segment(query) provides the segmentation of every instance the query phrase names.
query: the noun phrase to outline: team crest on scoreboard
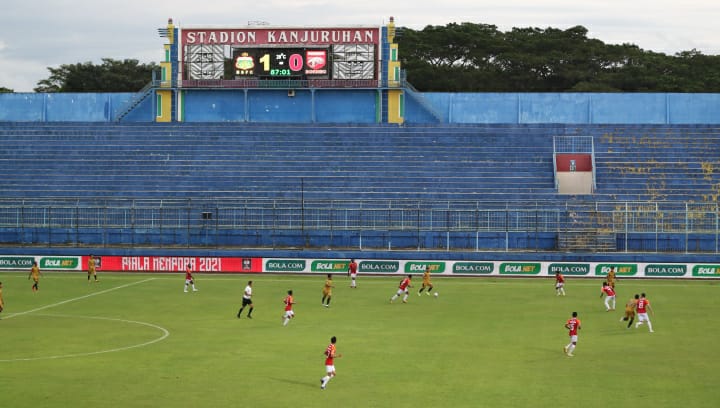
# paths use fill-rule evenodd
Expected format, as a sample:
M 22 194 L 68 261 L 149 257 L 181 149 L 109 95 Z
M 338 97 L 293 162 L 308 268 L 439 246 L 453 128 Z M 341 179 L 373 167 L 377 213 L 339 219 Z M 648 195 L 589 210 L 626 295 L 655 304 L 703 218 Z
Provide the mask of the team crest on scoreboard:
M 306 50 L 306 65 L 309 69 L 304 70 L 306 75 L 320 75 L 327 74 L 327 50 Z
M 241 54 L 236 57 L 235 62 L 236 75 L 243 76 L 252 75 L 255 65 L 254 58 L 246 52 L 242 52 Z

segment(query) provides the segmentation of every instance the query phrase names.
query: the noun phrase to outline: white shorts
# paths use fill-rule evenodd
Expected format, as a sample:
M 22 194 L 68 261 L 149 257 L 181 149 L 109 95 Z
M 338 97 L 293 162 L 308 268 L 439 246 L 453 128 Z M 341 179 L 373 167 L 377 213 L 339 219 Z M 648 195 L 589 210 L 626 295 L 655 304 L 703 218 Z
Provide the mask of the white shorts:
M 334 365 L 326 365 L 326 373 L 330 374 L 331 373 L 335 373 L 335 369 Z
M 350 276 L 352 279 L 355 279 L 357 275 L 357 273 L 351 273 Z
M 559 282 L 557 283 L 556 284 L 556 289 L 559 289 L 563 287 L 564 286 L 564 282 Z
M 291 310 L 287 311 L 286 310 L 283 317 L 288 318 L 292 318 L 294 316 L 294 312 Z
M 397 294 L 398 296 L 408 293 L 408 290 L 406 289 L 398 289 Z
M 577 335 L 572 335 L 574 336 L 570 336 L 570 341 L 573 343 L 577 343 L 578 337 Z
M 638 313 L 638 322 L 646 322 L 644 321 L 650 322 L 650 321 L 649 317 L 647 313 Z
M 193 284 L 193 280 L 191 279 L 186 279 L 185 284 Z

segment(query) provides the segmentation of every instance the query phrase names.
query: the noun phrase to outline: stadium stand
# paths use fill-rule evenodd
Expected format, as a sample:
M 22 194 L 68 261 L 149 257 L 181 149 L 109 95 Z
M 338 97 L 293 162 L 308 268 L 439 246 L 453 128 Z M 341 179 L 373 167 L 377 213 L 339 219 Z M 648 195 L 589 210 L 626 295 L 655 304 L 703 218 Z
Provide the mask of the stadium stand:
M 610 252 L 625 247 L 646 248 L 645 236 L 634 238 L 620 231 L 653 232 L 657 250 L 659 224 L 668 234 L 669 248 L 682 248 L 686 222 L 672 217 L 687 217 L 689 205 L 702 205 L 693 228 L 707 237 L 697 248 L 710 251 L 718 245 L 711 226 L 695 228 L 713 222 L 720 185 L 720 130 L 710 125 L 359 125 L 193 123 L 178 124 L 58 123 L 4 122 L 0 124 L 0 158 L 5 176 L 0 180 L 6 222 L 3 242 L 44 242 L 43 225 L 33 232 L 26 220 L 20 234 L 12 224 L 20 211 L 24 220 L 48 212 L 60 224 L 52 242 L 115 243 L 102 228 L 101 208 L 126 200 L 134 207 L 145 201 L 149 207 L 163 207 L 130 226 L 146 235 L 134 233 L 130 244 L 176 243 L 166 235 L 174 235 L 186 225 L 157 227 L 155 218 L 198 219 L 186 224 L 207 234 L 208 220 L 242 231 L 218 240 L 206 237 L 186 244 L 208 245 L 303 246 L 297 239 L 279 239 L 277 229 L 302 229 L 302 235 L 317 233 L 310 246 L 343 245 L 353 247 L 353 231 L 339 235 L 336 217 L 341 209 L 375 208 L 371 216 L 359 209 L 356 223 L 346 229 L 364 228 L 383 236 L 374 245 L 383 247 L 389 240 L 402 247 L 508 248 L 508 233 L 519 233 L 511 247 L 574 251 Z M 589 195 L 561 195 L 556 191 L 553 166 L 553 136 L 593 136 L 597 190 Z M 224 212 L 219 207 L 234 207 L 233 203 L 253 201 L 252 209 L 243 209 L 244 222 L 236 223 L 237 208 Z M 273 211 L 284 205 L 288 207 L 281 217 Z M 184 207 L 192 207 L 192 215 L 182 215 Z M 79 215 L 82 207 L 96 215 Z M 373 245 L 370 236 L 365 236 L 365 245 Z M 414 229 L 428 231 L 425 238 Z M 401 209 L 397 214 L 383 209 Z

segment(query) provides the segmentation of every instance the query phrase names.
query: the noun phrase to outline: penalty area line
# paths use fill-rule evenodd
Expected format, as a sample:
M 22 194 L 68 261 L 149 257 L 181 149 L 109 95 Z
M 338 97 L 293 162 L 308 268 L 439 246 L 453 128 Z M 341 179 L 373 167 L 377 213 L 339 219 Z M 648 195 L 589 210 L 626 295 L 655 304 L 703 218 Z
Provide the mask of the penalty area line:
M 58 306 L 68 303 L 80 300 L 99 295 L 111 292 L 117 290 L 140 284 L 156 279 L 157 278 L 149 278 L 147 279 L 127 284 L 97 292 L 66 300 L 52 304 L 33 309 L 27 311 L 9 314 L 4 319 L 9 319 L 14 317 L 28 314 Z

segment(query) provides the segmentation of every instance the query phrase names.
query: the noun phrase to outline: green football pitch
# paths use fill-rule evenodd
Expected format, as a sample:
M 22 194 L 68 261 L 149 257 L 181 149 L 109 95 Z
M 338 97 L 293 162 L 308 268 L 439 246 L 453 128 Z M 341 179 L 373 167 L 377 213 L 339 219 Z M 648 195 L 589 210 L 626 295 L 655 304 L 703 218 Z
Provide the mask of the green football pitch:
M 41 278 L 39 292 L 33 293 L 25 272 L 0 273 L 6 306 L 0 317 L 0 406 L 5 407 L 352 407 L 715 407 L 720 401 L 720 346 L 715 342 L 720 336 L 720 300 L 717 281 L 619 280 L 617 312 L 605 312 L 598 279 L 567 278 L 565 297 L 554 296 L 554 279 L 432 277 L 439 297 L 416 295 L 421 278 L 417 275 L 408 303 L 389 302 L 401 277 L 359 276 L 357 289 L 349 289 L 349 278 L 337 274 L 330 308 L 321 307 L 321 289 L 326 276 L 248 275 L 197 275 L 198 292 L 183 293 L 183 274 L 100 274 L 100 283 L 88 285 L 85 274 L 47 272 Z M 620 320 L 626 299 L 645 291 L 656 314 L 651 317 L 655 333 L 649 333 L 647 326 L 628 329 Z M 337 336 L 337 351 L 344 356 L 335 361 L 337 374 L 323 391 L 319 387 L 324 371 L 324 351 L 332 336 Z M 562 350 L 569 338 L 563 324 L 575 310 L 583 323 L 574 357 L 567 357 Z M 235 318 L 247 280 L 254 280 L 254 319 Z M 296 318 L 282 326 L 283 299 L 288 288 L 294 290 Z

